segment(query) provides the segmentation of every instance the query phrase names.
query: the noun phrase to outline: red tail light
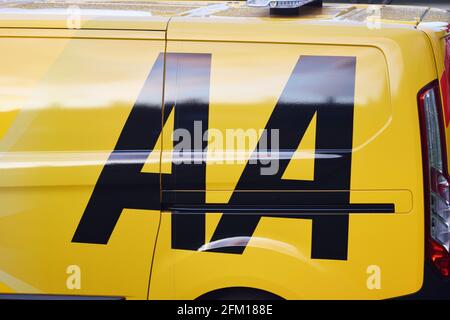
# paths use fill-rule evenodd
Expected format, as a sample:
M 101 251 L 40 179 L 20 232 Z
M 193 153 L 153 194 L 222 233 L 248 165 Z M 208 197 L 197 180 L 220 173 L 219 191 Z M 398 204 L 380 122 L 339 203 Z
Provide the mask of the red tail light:
M 439 83 L 436 81 L 423 89 L 419 94 L 419 111 L 421 123 L 421 129 L 423 156 L 425 200 L 426 219 L 427 255 L 430 260 L 443 276 L 448 277 L 450 276 L 450 203 L 450 182 L 447 167 L 445 140 L 445 131 L 443 113 L 440 97 L 440 92 Z
M 449 277 L 450 264 L 450 260 L 448 256 L 449 254 L 448 252 L 443 246 L 432 240 L 429 243 L 430 248 L 429 249 L 430 254 L 430 258 L 432 262 L 437 268 L 444 277 Z

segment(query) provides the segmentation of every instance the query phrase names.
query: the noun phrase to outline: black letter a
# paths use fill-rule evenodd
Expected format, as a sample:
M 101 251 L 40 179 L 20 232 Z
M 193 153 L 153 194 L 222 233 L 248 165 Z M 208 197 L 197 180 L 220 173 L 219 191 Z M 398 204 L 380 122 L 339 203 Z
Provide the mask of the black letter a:
M 101 173 L 82 218 L 73 237 L 72 242 L 103 244 L 107 243 L 124 208 L 155 210 L 160 210 L 160 178 L 158 173 L 141 173 L 142 168 L 157 141 L 162 125 L 162 106 L 163 74 L 164 55 L 160 53 L 128 118 L 116 145 Z

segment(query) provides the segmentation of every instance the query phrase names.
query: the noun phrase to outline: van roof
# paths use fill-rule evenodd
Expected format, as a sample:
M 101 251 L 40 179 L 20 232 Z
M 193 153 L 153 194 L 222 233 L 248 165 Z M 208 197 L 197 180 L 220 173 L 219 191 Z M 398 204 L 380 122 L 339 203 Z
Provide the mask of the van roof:
M 165 30 L 169 19 L 176 16 L 187 17 L 220 17 L 226 19 L 240 18 L 259 19 L 295 19 L 309 21 L 316 21 L 340 24 L 365 25 L 374 18 L 381 23 L 415 27 L 422 21 L 450 23 L 450 15 L 448 11 L 425 7 L 386 5 L 334 4 L 325 3 L 322 8 L 308 7 L 302 7 L 299 15 L 289 17 L 271 16 L 267 8 L 247 7 L 245 1 L 179 1 L 165 0 L 161 1 L 129 0 L 106 0 L 82 1 L 78 0 L 26 1 L 7 1 L 0 2 L 0 27 L 15 28 L 70 28 L 70 21 L 79 18 L 81 28 L 98 29 L 161 30 Z

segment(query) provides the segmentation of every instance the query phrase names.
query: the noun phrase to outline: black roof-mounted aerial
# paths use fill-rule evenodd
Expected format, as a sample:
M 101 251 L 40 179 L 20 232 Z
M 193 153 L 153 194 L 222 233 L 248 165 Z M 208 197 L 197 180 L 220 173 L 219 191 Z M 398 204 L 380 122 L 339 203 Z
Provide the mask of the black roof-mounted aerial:
M 324 1 L 320 0 L 247 0 L 246 2 L 248 6 L 255 7 L 266 7 L 270 9 L 270 14 L 285 15 L 300 14 L 300 8 L 309 6 L 322 7 Z

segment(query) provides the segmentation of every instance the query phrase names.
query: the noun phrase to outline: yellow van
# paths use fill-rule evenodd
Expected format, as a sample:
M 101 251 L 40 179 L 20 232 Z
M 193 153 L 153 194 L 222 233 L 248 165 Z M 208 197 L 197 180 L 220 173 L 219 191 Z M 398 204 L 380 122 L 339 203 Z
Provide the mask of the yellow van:
M 99 0 L 83 1 L 36 1 L 0 3 L 0 298 L 70 298 L 182 299 L 267 298 L 300 299 L 381 299 L 399 297 L 450 297 L 450 221 L 449 158 L 450 136 L 450 15 L 447 11 L 422 7 L 379 5 L 329 4 L 309 0 L 187 1 Z

